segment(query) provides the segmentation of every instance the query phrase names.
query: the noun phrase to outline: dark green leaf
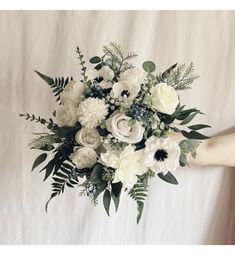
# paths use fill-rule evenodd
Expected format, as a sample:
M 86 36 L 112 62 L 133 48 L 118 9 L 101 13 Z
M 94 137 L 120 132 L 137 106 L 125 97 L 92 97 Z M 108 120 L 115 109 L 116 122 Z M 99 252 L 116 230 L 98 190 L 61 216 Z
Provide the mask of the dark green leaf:
M 177 117 L 178 120 L 183 120 L 187 117 L 192 113 L 197 112 L 201 114 L 204 114 L 202 113 L 198 110 L 195 108 L 192 109 L 188 109 L 181 112 Z
M 156 67 L 154 62 L 150 61 L 145 61 L 147 62 L 144 62 L 142 66 L 144 70 L 145 71 L 149 73 L 150 73 L 154 72 Z
M 107 182 L 105 181 L 104 181 L 100 182 L 100 183 L 96 185 L 96 190 L 94 194 L 94 198 L 97 198 L 99 194 L 103 192 L 106 188 L 107 186 Z
M 116 182 L 118 183 L 112 183 L 111 186 L 113 194 L 117 197 L 119 197 L 122 187 L 122 183 L 120 182 Z
M 184 136 L 189 139 L 196 139 L 201 140 L 208 139 L 209 137 L 202 134 L 198 132 L 194 131 L 187 132 L 183 130 L 181 132 L 183 136 Z
M 92 57 L 89 61 L 91 61 L 89 62 L 93 64 L 100 63 L 102 61 L 100 57 L 96 56 Z
M 113 193 L 112 191 L 111 194 L 115 207 L 115 211 L 117 212 L 119 206 L 120 200 L 120 193 L 118 197 L 116 197 Z
M 46 167 L 46 169 L 45 176 L 43 181 L 44 181 L 49 177 L 53 170 L 55 165 L 55 162 L 53 158 L 51 161 L 49 161 Z
M 168 172 L 165 176 L 162 172 L 157 174 L 159 175 L 158 176 L 163 180 L 166 182 L 176 185 L 178 185 L 178 182 L 171 172 Z
M 90 180 L 92 184 L 97 184 L 101 182 L 102 180 L 102 175 L 103 167 L 102 165 L 98 163 L 99 164 L 96 164 L 91 174 Z
M 164 79 L 174 70 L 177 65 L 177 63 L 173 65 L 165 71 L 163 72 L 162 77 Z
M 44 154 L 39 155 L 35 160 L 32 167 L 32 172 L 34 169 L 35 168 L 39 165 L 46 160 L 47 156 L 47 154 L 46 153 L 42 153 Z
M 53 85 L 54 84 L 54 80 L 50 77 L 41 73 L 38 71 L 34 70 L 37 74 L 39 76 L 49 85 Z
M 195 112 L 186 117 L 180 124 L 181 125 L 183 125 L 188 123 L 198 114 L 198 110 L 197 112 Z
M 106 212 L 109 217 L 109 211 L 111 198 L 111 194 L 109 190 L 106 189 L 103 195 L 103 204 Z
M 193 125 L 188 127 L 189 129 L 194 130 L 199 130 L 205 128 L 210 128 L 211 126 L 203 124 L 196 124 L 198 125 Z

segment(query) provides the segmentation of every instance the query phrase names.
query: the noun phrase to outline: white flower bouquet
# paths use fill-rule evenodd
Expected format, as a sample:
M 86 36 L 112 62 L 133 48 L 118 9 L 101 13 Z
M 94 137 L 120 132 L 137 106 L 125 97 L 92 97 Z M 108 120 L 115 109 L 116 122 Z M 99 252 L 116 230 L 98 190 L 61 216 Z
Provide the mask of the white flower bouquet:
M 151 61 L 144 62 L 142 68 L 136 68 L 129 61 L 138 55 L 132 53 L 124 54 L 120 46 L 115 43 L 103 47 L 104 54 L 100 57 L 96 56 L 91 58 L 90 63 L 95 67 L 87 69 L 81 50 L 77 48 L 78 57 L 80 61 L 82 78 L 78 82 L 69 77 L 53 79 L 39 72 L 35 71 L 51 88 L 60 106 L 53 113 L 55 121 L 51 118 L 47 120 L 27 113 L 19 115 L 31 121 L 35 121 L 47 126 L 49 132 L 39 134 L 30 144 L 30 148 L 45 151 L 34 160 L 32 170 L 47 160 L 49 151 L 52 157 L 40 171 L 45 171 L 45 180 L 50 176 L 52 180 L 52 194 L 46 205 L 46 210 L 51 199 L 63 193 L 66 187 L 81 188 L 80 194 L 88 196 L 95 205 L 99 195 L 103 193 L 103 202 L 105 210 L 109 216 L 110 204 L 112 200 L 117 211 L 119 204 L 121 192 L 126 190 L 137 204 L 137 224 L 141 218 L 148 189 L 148 180 L 157 174 L 159 178 L 169 183 L 179 184 L 172 173 L 180 166 L 185 166 L 189 155 L 195 157 L 197 148 L 201 140 L 208 138 L 197 131 L 210 126 L 204 124 L 188 125 L 197 114 L 202 114 L 197 108 L 187 109 L 180 103 L 177 91 L 188 89 L 190 84 L 198 77 L 193 74 L 193 63 L 188 66 L 175 64 L 162 73 L 156 71 L 155 64 Z M 178 144 L 170 136 L 172 132 L 182 133 L 185 139 Z

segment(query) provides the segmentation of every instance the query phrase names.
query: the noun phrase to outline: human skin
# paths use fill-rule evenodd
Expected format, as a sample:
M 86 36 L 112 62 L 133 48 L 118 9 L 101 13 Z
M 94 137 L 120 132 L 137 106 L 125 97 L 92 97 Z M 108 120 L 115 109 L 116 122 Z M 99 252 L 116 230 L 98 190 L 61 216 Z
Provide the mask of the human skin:
M 197 153 L 196 158 L 189 157 L 187 161 L 191 164 L 200 165 L 217 165 L 222 166 L 235 167 L 235 133 L 230 133 L 230 134 L 218 136 L 215 136 L 205 140 L 201 140 L 200 143 L 201 142 L 198 148 L 197 149 Z M 178 142 L 179 143 L 180 141 L 185 139 L 180 133 L 176 133 L 169 136 Z

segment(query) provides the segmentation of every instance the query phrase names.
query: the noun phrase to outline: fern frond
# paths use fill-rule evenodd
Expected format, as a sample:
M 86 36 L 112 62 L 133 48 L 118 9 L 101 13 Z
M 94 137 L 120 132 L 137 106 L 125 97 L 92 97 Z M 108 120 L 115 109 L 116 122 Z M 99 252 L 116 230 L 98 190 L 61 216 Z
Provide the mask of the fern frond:
M 71 77 L 67 77 L 66 79 L 63 77 L 58 77 L 54 79 L 53 79 L 50 77 L 41 73 L 41 72 L 35 70 L 36 74 L 40 77 L 50 86 L 55 97 L 57 97 L 56 101 L 58 101 L 60 100 L 60 96 L 59 96 L 61 92 L 62 92 L 64 88 L 69 82 L 73 80 L 73 78 Z
M 144 208 L 144 203 L 145 199 L 147 196 L 147 187 L 143 184 L 142 180 L 139 180 L 128 193 L 132 199 L 136 201 L 137 205 L 137 224 L 138 224 L 142 216 L 142 215 Z

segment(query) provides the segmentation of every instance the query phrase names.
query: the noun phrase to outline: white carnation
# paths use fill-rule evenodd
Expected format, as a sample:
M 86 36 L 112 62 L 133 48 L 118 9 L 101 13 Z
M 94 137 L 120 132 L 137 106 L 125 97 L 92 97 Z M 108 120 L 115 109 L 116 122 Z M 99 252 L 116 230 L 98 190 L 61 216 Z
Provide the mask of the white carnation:
M 151 168 L 154 172 L 158 173 L 162 172 L 163 173 L 168 173 L 166 172 L 177 170 L 175 169 L 179 167 L 179 162 L 180 150 L 179 145 L 173 140 L 169 138 L 158 138 L 154 136 L 151 136 L 151 137 L 147 139 L 145 143 L 146 147 L 144 149 L 144 153 L 145 163 L 147 167 Z
M 129 145 L 127 146 L 126 146 L 122 152 L 118 152 L 108 151 L 105 153 L 101 153 L 101 160 L 100 162 L 107 166 L 115 169 L 115 174 L 113 182 L 115 183 L 120 181 L 121 182 L 122 182 L 125 187 L 130 188 L 131 188 L 136 184 L 138 179 L 137 175 L 143 175 L 147 170 L 146 166 L 144 165 L 143 156 L 143 150 L 135 151 L 133 146 Z
M 97 163 L 97 159 L 98 157 L 94 149 L 87 147 L 80 147 L 72 154 L 70 156 L 71 161 L 75 164 L 78 169 L 89 168 L 93 166 Z
M 175 110 L 179 102 L 178 96 L 175 90 L 172 86 L 170 86 L 165 83 L 159 83 L 151 89 L 151 95 L 152 107 L 158 111 L 164 113 L 168 114 L 172 114 Z
M 98 132 L 95 128 L 82 128 L 76 133 L 75 138 L 76 142 L 86 147 L 89 147 L 93 149 L 97 149 L 101 144 L 101 138 Z
M 124 80 L 126 81 L 120 81 L 116 83 L 114 83 L 111 93 L 112 97 L 115 98 L 123 99 L 129 103 L 131 103 L 135 98 L 138 94 L 141 88 L 140 84 L 132 82 L 133 81 Z
M 56 118 L 57 122 L 60 127 L 67 126 L 74 126 L 77 121 L 77 118 L 76 107 L 72 105 L 61 105 L 63 106 L 59 107 L 56 113 Z
M 69 104 L 78 105 L 81 101 L 83 97 L 83 94 L 85 90 L 85 85 L 81 83 L 79 83 L 75 81 L 72 81 L 68 83 L 63 90 L 60 95 L 60 99 L 62 104 Z
M 126 143 L 134 144 L 142 140 L 143 136 L 145 130 L 140 122 L 136 121 L 135 122 L 133 126 L 129 126 L 128 122 L 129 122 L 131 118 L 120 112 L 114 112 L 106 122 L 106 126 L 107 130 L 111 132 L 114 137 L 123 142 L 128 142 Z
M 129 69 L 125 71 L 120 74 L 120 80 L 126 80 L 131 81 L 131 82 L 136 84 L 140 84 L 144 83 L 145 79 L 146 79 L 146 75 L 147 73 L 142 70 L 141 70 L 137 68 L 133 68 Z
M 108 107 L 105 103 L 104 99 L 92 98 L 91 97 L 81 102 L 77 109 L 77 113 L 79 122 L 84 126 L 88 128 L 93 128 L 95 127 L 105 119 L 105 117 L 108 113 Z

